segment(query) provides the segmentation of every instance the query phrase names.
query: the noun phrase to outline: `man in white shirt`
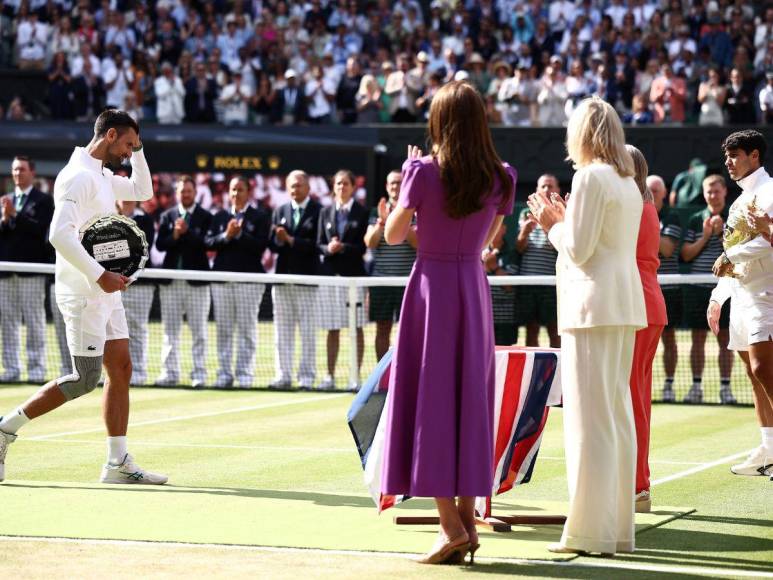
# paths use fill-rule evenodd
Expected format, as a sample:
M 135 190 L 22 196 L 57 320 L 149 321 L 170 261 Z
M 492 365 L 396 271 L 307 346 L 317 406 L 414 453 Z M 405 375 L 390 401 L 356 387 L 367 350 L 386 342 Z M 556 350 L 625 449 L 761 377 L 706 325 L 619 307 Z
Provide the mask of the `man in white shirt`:
M 48 237 L 57 254 L 55 275 L 57 302 L 66 322 L 68 346 L 72 357 L 73 373 L 49 382 L 22 405 L 0 418 L 0 482 L 4 479 L 5 459 L 8 447 L 17 437 L 17 430 L 30 421 L 96 389 L 104 365 L 107 377 L 104 383 L 103 414 L 108 435 L 108 459 L 100 478 L 103 483 L 163 484 L 169 478 L 140 469 L 128 452 L 126 438 L 129 414 L 129 384 L 132 371 L 127 323 L 120 292 L 125 290 L 129 281 L 125 276 L 107 271 L 86 251 L 79 239 L 79 231 L 93 219 L 116 213 L 115 200 L 148 200 L 153 194 L 151 175 L 142 151 L 137 123 L 124 111 L 108 110 L 98 116 L 94 129 L 94 137 L 86 148 L 76 147 L 68 163 L 57 177 L 54 188 L 55 209 Z M 114 175 L 104 164 L 116 166 L 131 158 L 132 179 Z
M 720 280 L 712 295 L 707 314 L 709 326 L 716 335 L 722 303 L 732 296 L 729 349 L 737 351 L 744 362 L 753 386 L 754 402 L 763 441 L 744 462 L 731 467 L 732 473 L 740 475 L 769 475 L 773 480 L 773 296 L 770 290 L 773 285 L 773 250 L 767 239 L 760 235 L 751 240 L 731 246 L 716 260 L 713 270 Z M 729 175 L 742 188 L 742 193 L 731 208 L 728 223 L 732 220 L 734 210 L 745 213 L 753 199 L 758 211 L 773 217 L 773 181 L 762 165 L 767 146 L 764 136 L 754 129 L 734 132 L 724 140 L 725 162 Z M 738 278 L 724 278 L 731 270 Z

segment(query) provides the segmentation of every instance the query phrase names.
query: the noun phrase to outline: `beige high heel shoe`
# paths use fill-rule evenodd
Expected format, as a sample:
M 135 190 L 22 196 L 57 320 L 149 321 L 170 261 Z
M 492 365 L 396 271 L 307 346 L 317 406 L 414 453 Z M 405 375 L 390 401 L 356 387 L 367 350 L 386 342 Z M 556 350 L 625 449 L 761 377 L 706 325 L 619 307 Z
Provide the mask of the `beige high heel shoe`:
M 434 551 L 427 554 L 421 559 L 417 561 L 422 564 L 442 564 L 461 563 L 470 547 L 469 539 L 466 534 L 449 540 Z

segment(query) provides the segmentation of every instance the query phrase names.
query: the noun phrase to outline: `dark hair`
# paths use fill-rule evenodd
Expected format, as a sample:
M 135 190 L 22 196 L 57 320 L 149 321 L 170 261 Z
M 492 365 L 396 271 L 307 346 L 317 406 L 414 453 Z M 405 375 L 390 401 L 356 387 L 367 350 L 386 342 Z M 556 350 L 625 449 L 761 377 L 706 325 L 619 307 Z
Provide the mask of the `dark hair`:
M 196 183 L 194 179 L 191 175 L 187 174 L 182 174 L 177 178 L 177 183 L 184 183 L 188 182 L 192 184 L 195 190 L 196 186 Z
M 484 101 L 475 88 L 467 82 L 451 81 L 438 90 L 431 102 L 428 127 L 429 137 L 435 149 L 434 154 L 438 159 L 441 179 L 446 193 L 446 211 L 451 218 L 463 218 L 482 209 L 484 198 L 494 193 L 495 182 L 498 178 L 501 195 L 501 208 L 510 201 L 514 185 L 495 149 L 487 121 Z
M 356 181 L 354 173 L 350 170 L 346 169 L 341 169 L 336 172 L 333 178 L 333 183 L 340 177 L 346 177 L 354 188 L 355 184 L 356 186 Z
M 114 128 L 121 134 L 127 129 L 133 129 L 139 136 L 139 125 L 126 111 L 115 109 L 107 109 L 98 116 L 95 122 L 94 129 L 94 133 L 96 137 L 102 137 L 107 133 L 109 129 Z
M 726 138 L 722 144 L 722 148 L 723 152 L 740 149 L 748 155 L 754 150 L 758 150 L 759 154 L 760 162 L 765 158 L 767 148 L 767 144 L 764 136 L 759 132 L 755 130 L 741 130 L 731 134 Z
M 18 155 L 14 156 L 13 161 L 19 161 L 26 162 L 28 165 L 30 170 L 33 171 L 35 170 L 35 163 L 29 156 L 23 155 Z

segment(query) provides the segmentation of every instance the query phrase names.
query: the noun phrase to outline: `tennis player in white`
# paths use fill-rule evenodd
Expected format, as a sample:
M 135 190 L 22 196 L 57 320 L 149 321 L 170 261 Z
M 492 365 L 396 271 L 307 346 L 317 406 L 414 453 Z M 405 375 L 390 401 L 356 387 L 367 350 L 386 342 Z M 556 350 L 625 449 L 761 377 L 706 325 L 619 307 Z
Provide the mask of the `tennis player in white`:
M 89 255 L 79 240 L 79 230 L 94 218 L 116 213 L 116 200 L 148 200 L 153 194 L 151 175 L 140 144 L 138 124 L 125 111 L 109 110 L 99 115 L 94 125 L 94 137 L 86 148 L 76 147 L 68 163 L 57 176 L 54 188 L 55 211 L 50 228 L 49 239 L 56 251 L 55 287 L 57 304 L 65 322 L 68 346 L 72 357 L 73 373 L 47 383 L 21 406 L 0 418 L 0 482 L 4 479 L 5 459 L 9 445 L 15 440 L 18 429 L 31 420 L 95 389 L 100 379 L 102 366 L 106 372 L 103 402 L 103 415 L 107 431 L 108 457 L 100 478 L 102 483 L 161 484 L 167 483 L 167 476 L 149 472 L 137 466 L 128 451 L 126 437 L 129 413 L 129 381 L 132 373 L 128 329 L 120 292 L 126 289 L 129 280 L 125 276 L 107 271 Z M 114 175 L 104 164 L 118 165 L 131 158 L 132 179 Z

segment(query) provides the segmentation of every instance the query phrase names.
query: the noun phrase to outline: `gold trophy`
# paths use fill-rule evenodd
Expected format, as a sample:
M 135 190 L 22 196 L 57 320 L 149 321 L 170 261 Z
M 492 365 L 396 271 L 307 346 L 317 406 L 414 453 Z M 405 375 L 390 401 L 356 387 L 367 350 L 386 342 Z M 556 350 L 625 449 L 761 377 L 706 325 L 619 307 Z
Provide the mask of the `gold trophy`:
M 745 207 L 734 204 L 731 206 L 727 221 L 723 233 L 723 246 L 725 251 L 734 246 L 740 244 L 750 241 L 759 235 L 754 226 L 754 220 L 749 217 L 763 213 L 756 204 L 756 195 Z M 737 264 L 723 276 L 737 278 L 743 278 L 746 273 L 746 264 Z

